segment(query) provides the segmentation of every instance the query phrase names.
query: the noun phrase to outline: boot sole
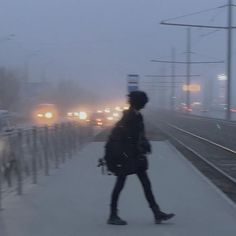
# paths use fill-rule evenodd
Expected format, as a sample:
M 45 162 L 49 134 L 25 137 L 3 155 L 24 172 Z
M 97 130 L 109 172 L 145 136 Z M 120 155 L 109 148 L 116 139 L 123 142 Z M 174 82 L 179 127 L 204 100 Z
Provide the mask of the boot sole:
M 171 215 L 163 218 L 162 220 L 165 221 L 170 219 L 174 217 L 175 215 L 176 214 L 171 214 Z
M 127 223 L 117 223 L 111 222 L 107 222 L 107 224 L 112 225 L 127 225 Z
M 170 216 L 159 218 L 161 219 L 155 220 L 155 224 L 160 224 L 163 222 L 161 221 L 166 221 L 174 217 L 175 215 L 176 214 L 171 214 Z

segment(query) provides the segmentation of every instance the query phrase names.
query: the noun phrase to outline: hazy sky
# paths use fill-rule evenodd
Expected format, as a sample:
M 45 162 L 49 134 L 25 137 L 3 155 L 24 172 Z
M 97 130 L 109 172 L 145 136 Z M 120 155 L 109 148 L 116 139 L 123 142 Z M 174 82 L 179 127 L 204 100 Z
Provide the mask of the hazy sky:
M 186 28 L 178 28 L 159 25 L 161 20 L 224 5 L 228 2 L 224 0 L 102 0 L 0 0 L 0 64 L 24 69 L 25 62 L 29 64 L 31 79 L 38 79 L 44 71 L 48 80 L 64 78 L 78 79 L 83 87 L 108 94 L 104 97 L 120 96 L 126 93 L 126 74 L 133 73 L 139 73 L 144 81 L 148 79 L 143 76 L 148 74 L 159 73 L 165 69 L 168 73 L 169 67 L 149 62 L 156 58 L 169 59 L 171 46 L 176 46 L 178 60 L 184 60 L 186 48 Z M 212 60 L 225 59 L 226 32 L 222 31 L 211 34 L 207 37 L 203 36 L 213 31 L 194 29 L 192 37 L 193 43 L 193 60 Z M 174 20 L 174 22 L 199 23 L 222 25 L 226 25 L 226 9 L 221 8 L 200 15 Z M 202 77 L 213 76 L 224 71 L 224 64 L 211 66 L 200 66 L 192 68 L 194 73 L 201 73 Z M 178 67 L 178 73 L 185 73 L 185 66 Z M 11 40 L 4 40 L 8 34 L 16 34 Z

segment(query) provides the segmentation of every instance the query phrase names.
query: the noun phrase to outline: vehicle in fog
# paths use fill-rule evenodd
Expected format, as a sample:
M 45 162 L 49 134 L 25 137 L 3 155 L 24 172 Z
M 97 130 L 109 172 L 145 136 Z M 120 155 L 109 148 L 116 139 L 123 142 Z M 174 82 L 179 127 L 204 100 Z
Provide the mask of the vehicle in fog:
M 114 122 L 115 120 L 113 116 L 111 115 L 113 114 L 107 113 L 101 113 L 95 112 L 91 114 L 90 119 L 90 124 L 94 126 L 104 127 L 105 126 L 111 126 Z
M 34 110 L 32 116 L 34 124 L 35 123 L 39 125 L 50 125 L 59 122 L 59 117 L 58 110 L 55 104 L 38 104 L 40 105 L 36 106 Z
M 90 119 L 90 124 L 93 126 L 103 127 L 106 123 L 106 115 L 104 113 L 100 112 L 95 112 L 91 114 Z
M 192 105 L 188 106 L 184 103 L 180 104 L 176 109 L 177 111 L 184 112 L 192 112 L 193 110 Z
M 89 116 L 88 112 L 82 111 L 71 111 L 66 114 L 66 119 L 70 121 L 77 122 L 82 125 L 86 125 L 89 124 Z

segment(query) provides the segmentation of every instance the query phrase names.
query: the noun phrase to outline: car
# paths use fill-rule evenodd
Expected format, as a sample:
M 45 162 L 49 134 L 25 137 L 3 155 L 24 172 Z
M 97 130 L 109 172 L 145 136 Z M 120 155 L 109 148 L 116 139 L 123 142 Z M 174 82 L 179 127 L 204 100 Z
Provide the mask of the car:
M 72 121 L 73 121 L 77 122 L 81 124 L 85 124 L 89 122 L 89 116 L 87 112 L 83 111 L 69 111 L 71 112 L 67 112 L 66 116 L 67 120 Z
M 93 126 L 97 126 L 101 127 L 104 126 L 105 121 L 105 117 L 104 113 L 95 112 L 91 114 L 90 119 L 90 124 Z
M 114 123 L 115 119 L 110 113 L 101 113 L 95 112 L 91 114 L 90 119 L 90 124 L 94 126 L 104 127 L 105 126 L 110 126 Z
M 59 117 L 58 110 L 55 104 L 38 104 L 34 109 L 32 113 L 33 122 L 37 124 L 38 125 L 51 125 L 56 123 L 59 121 Z

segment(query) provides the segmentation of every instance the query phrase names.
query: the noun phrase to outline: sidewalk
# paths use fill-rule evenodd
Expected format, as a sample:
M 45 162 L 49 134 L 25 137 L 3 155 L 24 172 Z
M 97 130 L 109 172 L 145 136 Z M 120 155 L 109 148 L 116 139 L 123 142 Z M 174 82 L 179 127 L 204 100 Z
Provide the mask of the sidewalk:
M 129 176 L 120 200 L 120 216 L 129 222 L 127 226 L 112 226 L 106 224 L 109 211 L 110 194 L 115 178 L 114 176 L 101 175 L 101 169 L 96 167 L 98 158 L 102 156 L 104 143 L 100 142 L 95 142 L 88 145 L 75 157 L 53 173 L 50 177 L 40 179 L 38 184 L 29 188 L 23 196 L 4 200 L 4 210 L 0 212 L 0 236 L 114 236 L 118 235 L 131 236 L 148 235 L 169 236 L 236 236 L 236 208 L 210 183 L 168 142 L 152 142 L 153 148 L 153 153 L 149 158 L 150 168 L 149 172 L 155 194 L 158 202 L 164 211 L 176 213 L 176 217 L 160 226 L 153 223 L 153 217 L 150 210 L 147 206 L 141 186 L 136 176 Z

